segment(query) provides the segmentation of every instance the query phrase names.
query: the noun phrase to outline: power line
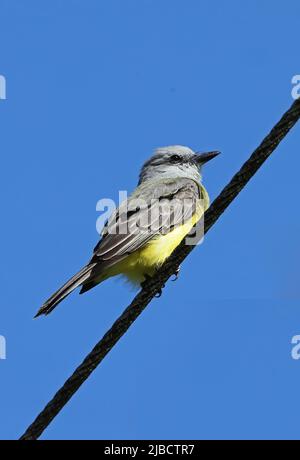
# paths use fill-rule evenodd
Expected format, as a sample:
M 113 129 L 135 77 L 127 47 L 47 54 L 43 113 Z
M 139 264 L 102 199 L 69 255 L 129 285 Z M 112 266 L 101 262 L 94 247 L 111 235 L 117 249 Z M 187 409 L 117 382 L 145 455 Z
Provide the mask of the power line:
M 20 440 L 36 440 L 43 432 L 99 364 L 142 312 L 157 293 L 161 290 L 168 279 L 175 273 L 177 268 L 192 250 L 195 246 L 186 245 L 183 241 L 153 278 L 147 280 L 143 288 L 97 344 L 71 376 L 58 391 L 22 436 Z M 265 138 L 259 146 L 214 201 L 204 215 L 204 232 L 208 231 L 266 160 L 273 152 L 281 141 L 300 118 L 300 99 L 297 99 Z M 200 228 L 203 221 L 198 223 L 196 227 Z

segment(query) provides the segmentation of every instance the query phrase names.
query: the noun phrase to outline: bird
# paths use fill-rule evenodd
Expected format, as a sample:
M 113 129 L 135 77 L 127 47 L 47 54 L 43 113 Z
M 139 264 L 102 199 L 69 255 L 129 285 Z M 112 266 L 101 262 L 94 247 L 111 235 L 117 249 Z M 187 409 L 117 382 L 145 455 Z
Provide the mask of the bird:
M 196 152 L 188 147 L 180 145 L 173 145 L 156 149 L 153 154 L 143 165 L 140 172 L 137 186 L 133 192 L 112 214 L 104 226 L 100 239 L 94 249 L 92 257 L 89 262 L 50 297 L 40 308 L 35 316 L 47 315 L 64 299 L 77 288 L 81 287 L 80 294 L 83 294 L 110 277 L 121 275 L 135 285 L 142 285 L 148 279 L 154 275 L 159 268 L 188 234 L 209 206 L 209 195 L 202 182 L 202 169 L 204 164 L 218 155 L 220 151 Z

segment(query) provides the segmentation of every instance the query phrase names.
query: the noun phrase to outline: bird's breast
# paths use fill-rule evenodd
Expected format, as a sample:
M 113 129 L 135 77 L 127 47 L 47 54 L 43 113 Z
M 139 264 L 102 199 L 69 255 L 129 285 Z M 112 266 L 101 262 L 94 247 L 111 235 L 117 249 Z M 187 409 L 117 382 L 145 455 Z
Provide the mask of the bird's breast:
M 200 218 L 203 213 L 197 212 L 191 219 L 182 225 L 177 227 L 165 235 L 160 234 L 152 238 L 144 247 L 133 253 L 124 260 L 124 266 L 122 272 L 129 280 L 135 284 L 140 284 L 145 279 L 145 275 L 153 276 L 156 269 L 159 268 L 172 253 L 185 237 Z

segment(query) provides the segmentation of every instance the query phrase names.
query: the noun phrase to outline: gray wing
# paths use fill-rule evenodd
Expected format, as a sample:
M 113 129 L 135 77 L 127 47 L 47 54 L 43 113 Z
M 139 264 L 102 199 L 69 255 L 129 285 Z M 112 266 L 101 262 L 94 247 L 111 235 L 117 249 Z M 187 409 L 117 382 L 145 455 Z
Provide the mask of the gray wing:
M 120 261 L 128 255 L 142 247 L 158 234 L 166 234 L 173 229 L 190 219 L 195 212 L 201 193 L 201 188 L 197 183 L 189 179 L 181 178 L 183 179 L 173 179 L 154 181 L 149 184 L 145 183 L 140 185 L 130 197 L 124 202 L 120 206 L 113 214 L 104 228 L 102 234 L 102 238 L 94 249 L 94 253 L 90 263 L 96 263 L 100 269 L 106 268 Z
M 95 248 L 93 256 L 88 265 L 84 267 L 58 290 L 45 302 L 36 315 L 48 314 L 67 296 L 81 284 L 81 293 L 85 292 L 97 284 L 97 276 L 107 268 L 113 265 L 135 251 L 144 246 L 147 242 L 161 233 L 166 234 L 174 228 L 190 219 L 196 210 L 204 192 L 200 185 L 192 180 L 182 178 L 182 179 L 151 181 L 151 184 L 143 183 L 138 187 L 128 200 L 121 204 L 119 208 L 113 214 L 104 228 L 102 238 Z

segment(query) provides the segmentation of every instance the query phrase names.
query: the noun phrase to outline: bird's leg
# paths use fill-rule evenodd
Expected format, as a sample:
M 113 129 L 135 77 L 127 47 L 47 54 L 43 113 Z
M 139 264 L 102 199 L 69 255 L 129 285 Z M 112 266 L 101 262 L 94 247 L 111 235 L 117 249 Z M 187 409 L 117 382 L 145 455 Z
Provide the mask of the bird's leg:
M 176 281 L 178 279 L 181 267 L 179 265 L 176 269 L 174 275 L 173 273 L 174 279 L 172 279 L 172 281 Z

